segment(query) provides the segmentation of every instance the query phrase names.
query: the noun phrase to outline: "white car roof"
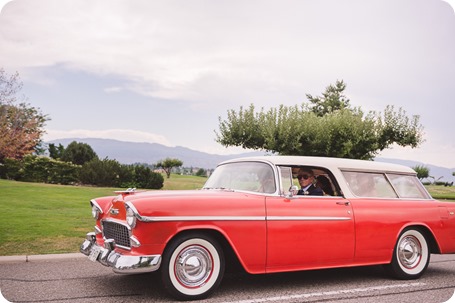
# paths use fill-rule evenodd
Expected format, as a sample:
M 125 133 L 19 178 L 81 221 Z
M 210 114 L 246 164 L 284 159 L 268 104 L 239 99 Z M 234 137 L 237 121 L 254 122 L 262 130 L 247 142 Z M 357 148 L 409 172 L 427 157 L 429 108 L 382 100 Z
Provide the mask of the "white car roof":
M 222 162 L 221 164 L 233 162 L 246 161 L 265 161 L 276 165 L 303 166 L 324 167 L 333 171 L 336 170 L 357 170 L 375 172 L 392 172 L 404 174 L 417 174 L 414 170 L 407 166 L 389 163 L 364 160 L 360 160 L 340 158 L 322 157 L 298 156 L 262 156 L 258 157 L 247 157 L 234 159 Z

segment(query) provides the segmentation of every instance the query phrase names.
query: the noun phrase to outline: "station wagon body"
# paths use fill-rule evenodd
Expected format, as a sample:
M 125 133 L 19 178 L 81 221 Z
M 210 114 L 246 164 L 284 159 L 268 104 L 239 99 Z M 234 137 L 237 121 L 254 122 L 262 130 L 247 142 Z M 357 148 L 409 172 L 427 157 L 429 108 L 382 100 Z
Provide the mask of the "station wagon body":
M 397 279 L 418 279 L 427 268 L 431 254 L 455 253 L 455 203 L 436 201 L 431 197 L 410 168 L 398 165 L 371 161 L 317 157 L 274 156 L 232 159 L 219 164 L 202 189 L 190 191 L 126 191 L 110 197 L 91 199 L 92 213 L 96 220 L 95 231 L 88 234 L 80 249 L 91 260 L 113 268 L 116 273 L 141 273 L 160 270 L 164 287 L 176 298 L 182 300 L 201 299 L 211 294 L 219 286 L 225 270 L 235 259 L 247 273 L 255 274 L 383 264 L 387 272 Z M 310 169 L 316 178 L 322 176 L 328 179 L 330 188 L 323 191 L 323 195 L 298 194 L 298 172 Z

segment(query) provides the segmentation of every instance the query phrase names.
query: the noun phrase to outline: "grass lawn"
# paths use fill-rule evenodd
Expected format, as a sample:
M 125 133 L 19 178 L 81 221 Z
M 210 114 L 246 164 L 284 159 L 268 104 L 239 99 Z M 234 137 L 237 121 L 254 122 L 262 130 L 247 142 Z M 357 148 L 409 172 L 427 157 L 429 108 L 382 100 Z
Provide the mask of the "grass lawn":
M 91 213 L 89 200 L 97 197 L 113 195 L 113 191 L 121 189 L 54 185 L 0 180 L 0 255 L 20 255 L 77 252 L 86 233 L 93 230 L 94 222 Z M 165 178 L 164 189 L 172 190 L 181 189 L 197 189 L 202 187 L 207 178 L 192 176 L 171 175 L 170 179 Z M 455 201 L 455 187 L 429 186 L 428 190 L 435 198 Z
M 455 188 L 454 186 L 448 187 L 442 186 L 430 185 L 425 187 L 427 188 L 427 189 L 432 196 L 434 198 L 440 200 L 448 200 L 455 201 Z
M 48 254 L 52 253 L 77 252 L 84 238 L 86 233 L 93 230 L 94 220 L 91 215 L 90 200 L 96 197 L 114 195 L 114 191 L 122 189 L 73 186 L 68 186 L 10 181 L 0 179 L 0 255 Z M 168 180 L 165 176 L 164 189 L 197 189 L 203 186 L 207 178 L 191 176 L 172 175 Z

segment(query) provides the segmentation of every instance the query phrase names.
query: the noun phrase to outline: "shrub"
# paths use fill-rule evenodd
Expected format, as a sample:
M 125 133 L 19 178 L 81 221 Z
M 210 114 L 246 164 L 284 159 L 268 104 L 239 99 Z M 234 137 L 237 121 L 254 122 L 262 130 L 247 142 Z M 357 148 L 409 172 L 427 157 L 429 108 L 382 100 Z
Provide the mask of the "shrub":
M 158 173 L 154 172 L 148 167 L 143 166 L 141 165 L 137 165 L 139 166 L 135 166 L 134 170 L 135 174 L 135 187 L 151 189 L 160 189 L 163 187 L 164 183 L 164 179 L 162 175 Z
M 120 187 L 121 183 L 125 183 L 128 173 L 120 166 L 122 166 L 119 162 L 115 160 L 111 160 L 106 158 L 102 160 L 95 158 L 82 166 L 79 176 L 79 180 L 84 184 L 89 184 L 98 186 L 113 187 Z
M 4 179 L 13 180 L 19 180 L 23 172 L 22 170 L 21 172 L 22 166 L 22 161 L 15 159 L 8 158 L 4 159 L 4 164 L 0 163 L 0 178 Z
M 5 159 L 4 163 L 0 168 L 0 177 L 4 179 L 10 179 L 19 181 L 64 184 L 73 184 L 78 182 L 78 173 L 80 166 L 69 163 L 56 160 L 50 158 L 33 155 L 27 155 L 21 160 L 9 159 Z

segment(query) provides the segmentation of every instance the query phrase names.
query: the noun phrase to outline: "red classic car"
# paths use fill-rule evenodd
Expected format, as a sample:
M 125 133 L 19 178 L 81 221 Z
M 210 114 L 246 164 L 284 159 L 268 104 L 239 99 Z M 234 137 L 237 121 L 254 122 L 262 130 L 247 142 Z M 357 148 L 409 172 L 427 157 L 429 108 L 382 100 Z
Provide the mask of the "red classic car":
M 160 270 L 163 284 L 172 296 L 182 300 L 201 299 L 211 294 L 220 284 L 226 267 L 230 266 L 232 260 L 239 263 L 248 273 L 258 274 L 315 269 L 383 264 L 387 272 L 397 279 L 414 279 L 420 277 L 428 266 L 431 254 L 455 253 L 455 203 L 435 201 L 418 180 L 413 170 L 403 166 L 369 161 L 316 157 L 271 156 L 230 160 L 219 164 L 201 190 L 185 191 L 124 191 L 115 196 L 91 199 L 93 216 L 96 220 L 95 231 L 88 234 L 80 250 L 91 260 L 113 268 L 116 273 L 140 273 Z

